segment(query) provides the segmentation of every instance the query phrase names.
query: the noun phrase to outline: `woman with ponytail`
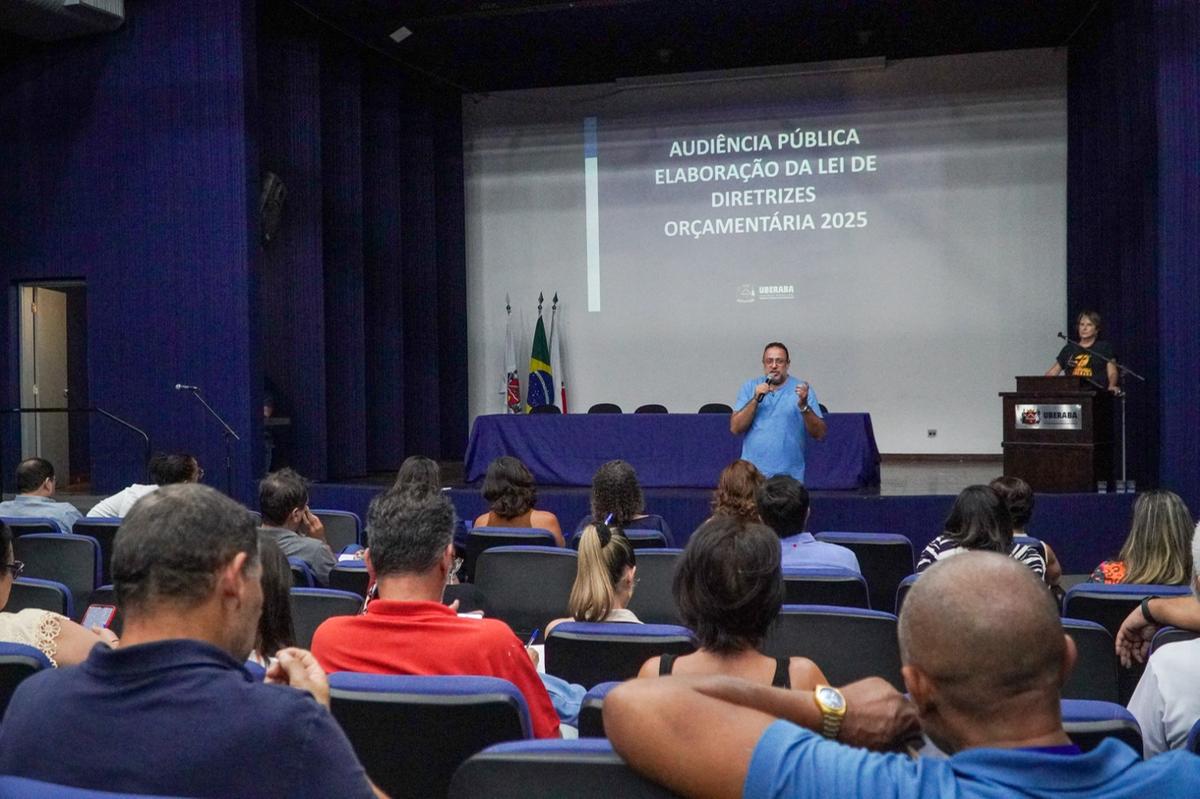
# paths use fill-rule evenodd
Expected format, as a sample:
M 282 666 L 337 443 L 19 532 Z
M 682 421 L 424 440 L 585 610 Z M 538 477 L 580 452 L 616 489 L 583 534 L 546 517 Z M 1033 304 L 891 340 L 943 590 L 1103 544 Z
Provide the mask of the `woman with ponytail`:
M 617 527 L 600 522 L 587 526 L 581 534 L 576 577 L 568 601 L 571 617 L 556 620 L 547 625 L 546 634 L 559 623 L 566 621 L 593 622 L 625 622 L 640 623 L 634 613 L 627 608 L 636 582 L 636 555 L 631 543 Z

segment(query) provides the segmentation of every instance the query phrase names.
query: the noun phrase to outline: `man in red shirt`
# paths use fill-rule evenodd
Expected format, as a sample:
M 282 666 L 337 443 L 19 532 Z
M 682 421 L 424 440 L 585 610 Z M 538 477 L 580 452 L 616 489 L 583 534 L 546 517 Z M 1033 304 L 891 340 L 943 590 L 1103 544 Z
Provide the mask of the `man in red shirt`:
M 457 612 L 441 603 L 443 590 L 454 561 L 453 533 L 455 525 L 454 508 L 442 494 L 420 497 L 404 492 L 389 492 L 374 499 L 368 511 L 369 548 L 364 555 L 369 574 L 377 582 L 379 598 L 369 603 L 365 615 L 332 617 L 320 625 L 313 637 L 312 652 L 326 672 L 345 671 L 386 674 L 495 676 L 512 682 L 525 696 L 535 737 L 559 737 L 559 721 L 550 699 L 523 644 L 506 624 L 498 620 L 458 617 Z

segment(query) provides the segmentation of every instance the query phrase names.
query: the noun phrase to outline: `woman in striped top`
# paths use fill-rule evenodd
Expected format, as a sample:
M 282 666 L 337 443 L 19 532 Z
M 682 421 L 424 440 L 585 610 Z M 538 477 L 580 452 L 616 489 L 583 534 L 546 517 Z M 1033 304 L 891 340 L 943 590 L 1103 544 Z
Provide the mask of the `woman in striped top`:
M 944 532 L 932 540 L 921 553 L 916 568 L 917 573 L 921 573 L 936 561 L 970 550 L 987 550 L 1007 554 L 1028 566 L 1040 577 L 1044 577 L 1046 566 L 1044 557 L 1036 548 L 1022 544 L 1014 544 L 1011 518 L 1005 504 L 993 489 L 985 485 L 974 485 L 966 488 L 959 494 L 944 525 Z

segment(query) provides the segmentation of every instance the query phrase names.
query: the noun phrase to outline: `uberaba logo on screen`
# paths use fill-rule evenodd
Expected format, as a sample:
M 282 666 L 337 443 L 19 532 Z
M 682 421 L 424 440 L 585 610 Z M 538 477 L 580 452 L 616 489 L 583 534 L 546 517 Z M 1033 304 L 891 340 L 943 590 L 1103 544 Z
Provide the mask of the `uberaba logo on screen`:
M 795 298 L 794 284 L 760 285 L 742 284 L 738 287 L 736 298 L 738 303 L 751 303 L 757 300 L 790 300 Z

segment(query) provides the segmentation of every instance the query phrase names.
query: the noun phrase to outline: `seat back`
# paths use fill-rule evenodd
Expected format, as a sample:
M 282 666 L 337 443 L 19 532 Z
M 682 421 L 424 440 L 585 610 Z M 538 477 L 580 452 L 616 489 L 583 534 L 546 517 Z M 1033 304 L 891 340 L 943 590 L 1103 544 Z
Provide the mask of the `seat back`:
M 658 624 L 682 624 L 674 599 L 672 587 L 675 573 L 682 553 L 682 549 L 652 549 L 637 552 L 637 571 L 638 583 L 628 606 L 642 622 Z
M 1061 692 L 1063 698 L 1119 702 L 1118 677 L 1118 666 L 1113 636 L 1100 624 L 1091 621 L 1063 618 L 1062 622 L 1065 632 L 1071 636 L 1075 643 L 1078 655 L 1075 666 Z
M 733 410 L 732 407 L 724 403 L 713 402 L 702 405 L 697 413 L 704 414 L 716 413 L 721 414 L 731 414 Z
M 587 413 L 592 414 L 619 414 L 623 412 L 619 406 L 613 403 L 606 403 L 598 403 L 594 404 L 588 409 Z
M 531 415 L 536 414 L 561 414 L 561 410 L 555 405 L 538 405 L 531 407 L 529 412 Z
M 533 546 L 504 546 L 490 548 L 480 555 L 474 583 L 487 598 L 494 615 L 508 624 L 520 638 L 526 638 L 536 629 L 544 629 L 549 621 L 569 615 L 567 608 L 567 600 L 576 575 L 577 555 L 574 551 L 555 547 Z
M 70 618 L 74 618 L 74 604 L 71 592 L 67 586 L 55 581 L 23 577 L 14 580 L 8 603 L 3 607 L 6 612 L 15 612 L 29 608 L 35 608 L 54 612 Z
M 10 529 L 13 536 L 17 537 L 33 533 L 61 533 L 66 532 L 57 520 L 51 518 L 35 517 L 0 517 L 0 521 L 4 522 Z
M 294 587 L 290 590 L 291 612 L 297 647 L 307 649 L 311 648 L 313 634 L 321 623 L 330 617 L 344 615 L 358 615 L 362 605 L 362 597 L 350 592 L 319 588 Z
M 622 530 L 633 548 L 638 550 L 647 549 L 662 549 L 670 546 L 666 535 L 663 531 L 656 529 L 640 529 L 629 527 Z M 582 531 L 572 536 L 569 545 L 574 551 L 579 549 Z
M 1196 754 L 1200 754 L 1200 719 L 1193 726 L 1190 731 L 1184 747 L 1189 751 Z
M 668 413 L 668 409 L 664 405 L 656 403 L 652 403 L 642 405 L 636 408 L 634 414 L 653 413 L 663 414 Z
M 364 598 L 369 587 L 369 575 L 364 563 L 360 561 L 353 565 L 349 563 L 339 563 L 331 569 L 329 577 L 328 587 L 332 589 L 353 592 Z
M 334 553 L 341 552 L 347 545 L 362 544 L 362 523 L 360 517 L 355 513 L 349 511 L 322 509 L 315 509 L 311 512 L 319 518 L 324 526 L 326 541 Z
M 18 685 L 26 678 L 43 669 L 52 667 L 51 662 L 41 651 L 32 646 L 13 643 L 0 643 L 0 717 L 2 717 Z
M 1192 589 L 1186 586 L 1119 584 L 1112 585 L 1081 583 L 1069 588 L 1064 597 L 1062 615 L 1069 618 L 1095 621 L 1101 624 L 1114 636 L 1129 613 L 1147 596 L 1174 596 L 1190 594 Z
M 895 608 L 896 592 L 901 581 L 914 570 L 914 553 L 911 540 L 903 535 L 884 533 L 827 531 L 815 534 L 818 540 L 843 546 L 854 552 L 869 590 L 870 608 L 890 611 Z
M 614 751 L 606 739 L 579 739 L 575 740 L 544 740 L 504 743 L 493 746 L 471 757 L 456 771 L 450 786 L 450 795 L 456 797 L 487 797 L 491 799 L 547 799 L 570 796 L 574 799 L 665 799 L 677 795 L 635 774 Z
M 664 654 L 684 655 L 695 651 L 696 647 L 691 631 L 684 627 L 672 625 L 603 622 L 595 623 L 565 622 L 556 626 L 546 637 L 545 652 L 545 667 L 547 672 L 572 683 L 590 687 L 603 682 L 623 680 L 636 677 L 641 666 L 650 658 Z
M 476 564 L 481 553 L 493 547 L 506 546 L 539 546 L 556 547 L 557 543 L 553 535 L 547 530 L 540 528 L 519 528 L 477 527 L 468 531 L 465 558 L 459 573 L 462 580 L 469 582 L 473 581 L 476 570 Z
M 806 656 L 816 663 L 834 685 L 841 685 L 870 676 L 884 677 L 901 691 L 905 690 L 900 670 L 901 665 L 897 637 L 897 617 L 889 613 L 850 607 L 832 607 L 816 605 L 785 605 L 769 631 L 763 646 L 763 652 L 772 657 Z
M 122 520 L 118 518 L 106 518 L 92 517 L 80 519 L 73 525 L 72 532 L 78 535 L 90 536 L 96 540 L 100 548 L 101 572 L 98 579 L 101 586 L 112 583 L 111 568 L 111 562 L 115 538 Z
M 493 743 L 529 738 L 530 722 L 524 698 L 511 682 L 493 677 L 448 676 L 392 676 L 341 672 L 330 675 L 330 709 L 352 744 L 369 777 L 390 797 L 447 797 L 450 780 L 456 768 L 472 755 Z
M 1154 636 L 1151 642 L 1149 654 L 1151 655 L 1161 647 L 1168 644 L 1178 642 L 1192 640 L 1200 636 L 1200 633 L 1175 627 L 1168 626 L 1160 629 Z
M 603 707 L 604 699 L 611 690 L 622 683 L 615 681 L 598 683 L 589 689 L 582 700 L 578 718 L 578 730 L 580 738 L 591 738 L 606 737 L 603 725 Z
M 898 617 L 901 612 L 902 606 L 908 592 L 919 577 L 917 574 L 911 574 L 901 580 L 897 588 L 895 600 L 895 612 Z
M 25 563 L 25 574 L 30 577 L 54 581 L 65 585 L 71 592 L 73 606 L 81 612 L 92 591 L 100 584 L 101 562 L 99 543 L 93 538 L 81 535 L 57 533 L 32 533 L 12 539 L 14 558 Z
M 135 794 L 74 787 L 8 775 L 0 775 L 0 799 L 86 799 L 177 799 L 172 797 L 139 793 Z
M 870 608 L 867 583 L 862 575 L 846 569 L 834 568 L 784 568 L 783 573 L 785 604 L 810 605 L 833 605 L 847 607 Z
M 483 592 L 476 585 L 468 583 L 446 585 L 443 591 L 443 604 L 450 605 L 455 601 L 459 601 L 458 612 L 467 613 L 478 611 L 482 612 L 485 618 L 494 616 L 491 606 Z
M 293 587 L 315 587 L 317 583 L 315 576 L 307 562 L 300 558 L 296 557 L 288 557 L 287 560 L 291 571 Z
M 1105 738 L 1113 737 L 1127 744 L 1140 756 L 1144 750 L 1140 728 L 1134 716 L 1121 704 L 1094 700 L 1072 699 L 1062 699 L 1062 718 L 1064 731 L 1079 748 L 1086 752 L 1098 747 Z

